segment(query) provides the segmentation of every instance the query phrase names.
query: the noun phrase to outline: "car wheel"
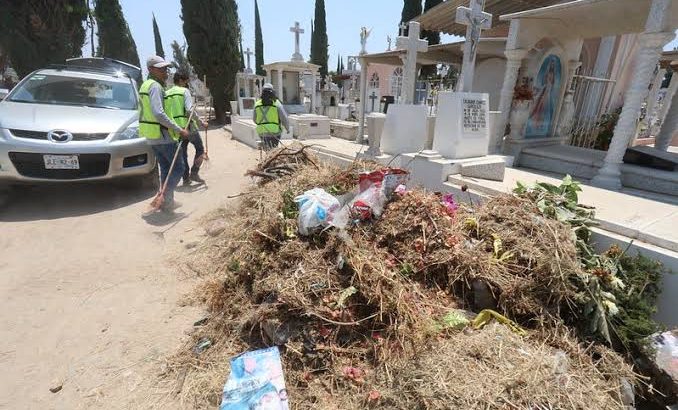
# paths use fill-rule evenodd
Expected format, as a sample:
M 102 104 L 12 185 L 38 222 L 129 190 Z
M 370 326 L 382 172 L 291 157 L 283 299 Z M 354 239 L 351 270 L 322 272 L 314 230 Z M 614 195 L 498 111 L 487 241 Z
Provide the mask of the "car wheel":
M 159 179 L 158 168 L 156 164 L 156 167 L 150 172 L 144 175 L 126 178 L 119 180 L 116 184 L 122 188 L 132 189 L 136 190 L 140 190 L 157 191 L 159 188 Z
M 13 190 L 11 186 L 7 185 L 0 185 L 0 208 L 6 206 L 9 202 L 11 198 Z

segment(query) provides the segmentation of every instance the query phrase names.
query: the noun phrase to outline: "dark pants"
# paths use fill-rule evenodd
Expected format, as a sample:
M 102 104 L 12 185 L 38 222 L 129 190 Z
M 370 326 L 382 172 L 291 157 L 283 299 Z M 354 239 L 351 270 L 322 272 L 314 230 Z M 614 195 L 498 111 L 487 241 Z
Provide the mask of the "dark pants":
M 181 178 L 184 171 L 184 164 L 178 157 L 175 163 L 171 175 L 169 172 L 176 150 L 180 147 L 177 143 L 167 143 L 169 144 L 151 145 L 157 159 L 160 172 L 160 178 L 161 186 L 164 186 L 165 180 L 169 178 L 164 195 L 165 200 L 164 204 L 171 204 L 174 199 L 174 191 Z
M 273 135 L 265 135 L 261 137 L 262 145 L 263 150 L 268 151 L 277 148 L 280 142 L 280 135 L 275 136 Z
M 201 165 L 203 161 L 204 147 L 199 132 L 196 131 L 191 133 L 188 140 L 182 140 L 181 144 L 182 146 L 182 156 L 184 168 L 183 175 L 183 179 L 188 179 L 191 174 L 198 174 Z M 195 147 L 195 156 L 193 162 L 193 166 L 189 168 L 188 155 L 188 146 L 189 142 Z

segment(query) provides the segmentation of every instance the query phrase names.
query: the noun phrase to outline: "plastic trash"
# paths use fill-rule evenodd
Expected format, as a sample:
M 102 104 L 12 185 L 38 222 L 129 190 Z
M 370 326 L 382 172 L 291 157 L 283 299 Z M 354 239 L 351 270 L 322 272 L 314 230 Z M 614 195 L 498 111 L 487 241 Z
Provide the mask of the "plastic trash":
M 351 212 L 354 218 L 360 220 L 368 220 L 372 218 L 381 216 L 387 199 L 382 183 L 373 183 L 366 189 L 356 196 L 356 197 L 351 204 Z
M 283 410 L 289 410 L 289 405 L 278 347 L 271 348 L 248 352 L 236 357 L 231 360 L 231 373 L 224 387 L 220 410 L 278 409 Z
M 308 236 L 315 228 L 323 226 L 328 226 L 332 220 L 336 211 L 340 209 L 341 205 L 338 199 L 320 188 L 314 188 L 295 198 L 294 200 L 298 205 L 299 209 L 298 224 L 298 230 L 301 235 Z

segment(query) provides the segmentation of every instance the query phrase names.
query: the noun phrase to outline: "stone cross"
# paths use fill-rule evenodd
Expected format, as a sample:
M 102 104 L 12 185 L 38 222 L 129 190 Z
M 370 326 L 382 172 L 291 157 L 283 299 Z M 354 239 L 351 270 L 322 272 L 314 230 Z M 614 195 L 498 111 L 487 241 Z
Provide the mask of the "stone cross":
M 484 0 L 471 0 L 470 8 L 464 7 L 457 7 L 456 22 L 467 26 L 464 48 L 463 62 L 457 90 L 461 92 L 470 92 L 473 82 L 477 47 L 480 37 L 481 29 L 487 29 L 491 28 L 492 22 L 492 15 L 483 11 Z
M 368 97 L 371 101 L 371 112 L 375 111 L 374 110 L 375 100 L 379 98 L 377 96 L 375 92 L 376 91 L 372 91 L 372 94 Z
M 247 68 L 246 72 L 248 73 L 252 73 L 252 71 L 250 61 L 251 56 L 254 54 L 250 49 L 249 46 L 244 53 L 246 55 L 247 61 Z
M 392 39 L 390 35 L 387 36 L 388 50 L 386 51 L 391 51 Z
M 398 37 L 396 43 L 397 49 L 406 50 L 406 55 L 404 63 L 402 93 L 404 104 L 412 104 L 414 101 L 416 77 L 417 77 L 417 52 L 426 52 L 428 49 L 428 41 L 420 39 L 420 23 L 416 22 L 410 22 L 408 37 Z
M 300 34 L 302 34 L 306 31 L 300 28 L 300 23 L 296 21 L 294 26 L 290 28 L 290 32 L 296 33 L 295 34 L 295 51 L 292 57 L 292 61 L 303 61 L 303 57 L 300 53 Z

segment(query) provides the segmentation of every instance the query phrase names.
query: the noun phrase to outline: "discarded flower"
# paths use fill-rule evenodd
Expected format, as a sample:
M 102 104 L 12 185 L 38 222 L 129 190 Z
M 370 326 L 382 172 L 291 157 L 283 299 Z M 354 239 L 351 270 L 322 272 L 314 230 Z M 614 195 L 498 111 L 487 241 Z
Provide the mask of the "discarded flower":
M 368 401 L 375 402 L 373 401 L 378 401 L 381 397 L 381 395 L 379 391 L 373 390 L 368 394 Z

